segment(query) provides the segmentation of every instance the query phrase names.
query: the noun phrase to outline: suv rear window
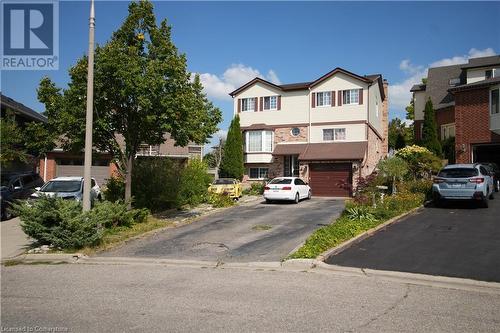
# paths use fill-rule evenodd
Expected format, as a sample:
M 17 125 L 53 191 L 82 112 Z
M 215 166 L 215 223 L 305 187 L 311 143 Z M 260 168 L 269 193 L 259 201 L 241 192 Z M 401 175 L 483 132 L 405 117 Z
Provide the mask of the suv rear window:
M 439 172 L 438 177 L 449 178 L 468 178 L 473 177 L 478 175 L 478 170 L 474 168 L 451 168 L 447 169 L 444 169 Z

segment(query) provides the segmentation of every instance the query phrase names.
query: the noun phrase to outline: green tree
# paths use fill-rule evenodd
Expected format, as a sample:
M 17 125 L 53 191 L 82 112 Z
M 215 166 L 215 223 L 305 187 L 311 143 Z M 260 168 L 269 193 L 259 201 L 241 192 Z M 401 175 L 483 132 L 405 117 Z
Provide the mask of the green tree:
M 414 115 L 414 101 L 413 98 L 410 102 L 410 104 L 405 108 L 406 112 L 406 119 L 410 120 L 414 120 L 415 116 Z
M 237 179 L 242 180 L 244 171 L 243 156 L 243 139 L 240 127 L 240 122 L 238 114 L 233 119 L 229 128 L 224 148 L 224 152 L 221 163 L 220 175 L 223 177 L 228 177 Z
M 392 187 L 392 192 L 394 195 L 397 191 L 396 186 L 396 180 L 402 180 L 403 178 L 409 171 L 407 163 L 402 159 L 398 157 L 391 157 L 383 160 L 380 160 L 378 164 L 378 168 L 381 174 L 385 177 L 391 181 Z
M 24 140 L 21 129 L 17 124 L 15 120 L 13 115 L 8 114 L 1 120 L 0 127 L 1 145 L 0 156 L 0 160 L 2 167 L 16 161 L 26 162 L 28 158 L 24 145 Z
M 187 70 L 186 55 L 180 54 L 171 40 L 171 28 L 165 20 L 157 25 L 152 3 L 148 1 L 130 2 L 128 10 L 129 14 L 122 25 L 105 45 L 96 47 L 94 69 L 94 118 L 93 135 L 94 149 L 111 153 L 118 168 L 125 180 L 125 200 L 130 203 L 133 161 L 140 144 L 158 145 L 165 141 L 165 133 L 170 133 L 177 145 L 184 146 L 191 141 L 201 144 L 205 143 L 207 138 L 217 130 L 217 125 L 221 119 L 221 112 L 208 101 L 202 90 L 202 86 L 198 75 L 193 76 Z M 67 89 L 61 91 L 48 77 L 41 80 L 39 91 L 39 99 L 45 106 L 49 121 L 58 131 L 61 137 L 63 148 L 80 152 L 84 146 L 85 101 L 87 80 L 87 57 L 83 56 L 69 71 L 70 82 Z
M 437 125 L 435 117 L 435 113 L 431 99 L 429 98 L 425 105 L 424 114 L 424 118 L 422 134 L 422 139 L 421 146 L 428 148 L 432 152 L 438 156 L 441 156 L 442 152 L 441 145 L 438 138 L 437 129 Z

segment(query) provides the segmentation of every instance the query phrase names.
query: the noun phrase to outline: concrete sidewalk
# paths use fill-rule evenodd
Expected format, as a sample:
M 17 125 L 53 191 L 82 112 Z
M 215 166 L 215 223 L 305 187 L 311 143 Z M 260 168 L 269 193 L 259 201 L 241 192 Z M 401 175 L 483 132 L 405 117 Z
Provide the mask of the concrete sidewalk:
M 29 238 L 25 235 L 20 226 L 20 219 L 16 217 L 12 219 L 0 222 L 1 246 L 0 256 L 2 261 L 16 256 L 22 254 L 31 243 Z

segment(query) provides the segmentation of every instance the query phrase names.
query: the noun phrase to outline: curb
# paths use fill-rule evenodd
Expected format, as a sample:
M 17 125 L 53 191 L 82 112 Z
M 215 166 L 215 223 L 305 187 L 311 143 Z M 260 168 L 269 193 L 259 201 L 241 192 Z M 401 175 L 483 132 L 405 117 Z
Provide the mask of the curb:
M 49 264 L 62 263 L 75 263 L 85 257 L 85 255 L 78 253 L 55 253 L 51 254 L 22 254 L 15 257 L 10 258 L 2 260 L 1 264 L 5 264 L 11 262 L 16 262 L 29 264 L 36 263 L 45 263 Z
M 419 210 L 425 206 L 421 205 L 415 208 L 400 215 L 392 218 L 385 222 L 356 236 L 320 254 L 315 260 L 323 262 L 330 256 L 335 255 L 342 252 L 351 246 L 362 241 L 367 238 L 370 237 L 382 229 L 384 229 L 393 224 L 397 222 L 401 219 Z

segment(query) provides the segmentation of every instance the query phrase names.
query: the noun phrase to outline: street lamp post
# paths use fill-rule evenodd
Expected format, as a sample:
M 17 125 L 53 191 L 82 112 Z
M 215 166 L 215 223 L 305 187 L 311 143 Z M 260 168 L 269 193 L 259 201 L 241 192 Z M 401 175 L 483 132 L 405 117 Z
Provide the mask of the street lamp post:
M 86 116 L 85 147 L 84 172 L 83 211 L 89 211 L 91 208 L 90 191 L 91 193 L 91 175 L 92 155 L 93 109 L 93 84 L 94 50 L 94 37 L 95 23 L 94 4 L 94 0 L 91 0 L 91 5 L 89 23 L 89 38 L 88 61 L 87 99 Z

